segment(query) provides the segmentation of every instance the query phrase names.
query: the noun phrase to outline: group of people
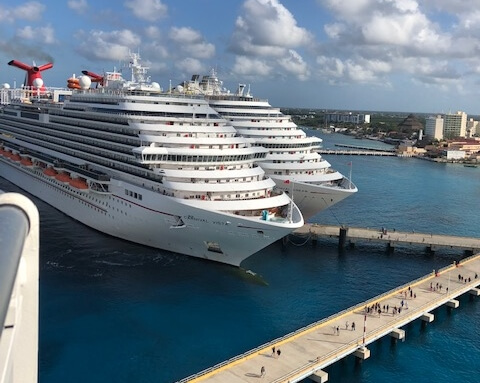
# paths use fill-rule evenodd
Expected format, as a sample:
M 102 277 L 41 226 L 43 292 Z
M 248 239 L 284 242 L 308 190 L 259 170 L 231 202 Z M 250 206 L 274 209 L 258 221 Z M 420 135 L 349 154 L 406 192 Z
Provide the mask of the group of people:
M 275 358 L 279 358 L 281 354 L 281 350 L 280 349 L 273 346 L 272 348 L 272 352 L 271 356 Z M 266 370 L 264 366 L 262 366 L 260 372 L 260 376 L 263 377 L 265 376 L 266 372 Z

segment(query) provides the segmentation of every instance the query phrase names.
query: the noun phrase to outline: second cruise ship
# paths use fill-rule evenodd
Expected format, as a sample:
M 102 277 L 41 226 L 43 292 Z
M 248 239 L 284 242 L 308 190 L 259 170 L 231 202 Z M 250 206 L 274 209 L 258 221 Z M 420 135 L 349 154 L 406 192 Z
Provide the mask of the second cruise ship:
M 212 107 L 221 115 L 243 136 L 253 140 L 254 145 L 265 148 L 268 152 L 266 156 L 257 161 L 270 177 L 275 180 L 277 187 L 290 194 L 296 205 L 300 208 L 305 220 L 310 218 L 319 212 L 339 202 L 358 191 L 357 187 L 346 177 L 339 172 L 332 169 L 330 163 L 323 158 L 315 151 L 320 147 L 322 139 L 312 136 L 308 137 L 305 132 L 296 125 L 289 116 L 283 114 L 279 108 L 272 107 L 267 100 L 254 98 L 244 84 L 240 84 L 236 92 L 232 93 L 224 88 L 213 69 L 210 74 L 202 77 L 194 75 L 191 80 L 180 85 L 175 88 L 175 93 L 196 94 L 201 94 L 205 96 Z

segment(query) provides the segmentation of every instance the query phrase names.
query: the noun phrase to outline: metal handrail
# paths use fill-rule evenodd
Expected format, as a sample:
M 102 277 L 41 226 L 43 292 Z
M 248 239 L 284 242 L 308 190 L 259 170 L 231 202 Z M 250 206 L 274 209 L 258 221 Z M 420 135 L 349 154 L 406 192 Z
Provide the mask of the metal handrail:
M 25 212 L 18 207 L 13 205 L 1 205 L 0 208 L 0 322 L 2 325 L 0 331 L 0 337 L 3 330 L 6 316 L 8 310 L 22 252 L 23 248 L 29 229 L 29 220 Z

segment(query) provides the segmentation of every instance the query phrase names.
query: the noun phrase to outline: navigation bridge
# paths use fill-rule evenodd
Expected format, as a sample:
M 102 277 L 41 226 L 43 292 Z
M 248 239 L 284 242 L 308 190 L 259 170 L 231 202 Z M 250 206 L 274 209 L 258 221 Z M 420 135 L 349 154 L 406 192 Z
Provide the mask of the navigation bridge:
M 322 369 L 351 354 L 361 359 L 366 359 L 371 355 L 367 346 L 382 337 L 389 336 L 395 339 L 404 339 L 406 332 L 402 327 L 416 319 L 428 324 L 434 320 L 433 310 L 443 305 L 449 310 L 459 307 L 459 302 L 456 298 L 463 294 L 479 295 L 480 253 L 452 265 L 431 273 L 364 302 L 284 336 L 182 380 L 180 382 L 236 383 L 255 382 L 293 383 L 309 378 L 317 382 L 326 382 L 329 374 Z M 272 347 L 281 350 L 281 355 L 275 357 L 272 353 Z M 351 323 L 356 323 L 353 329 Z

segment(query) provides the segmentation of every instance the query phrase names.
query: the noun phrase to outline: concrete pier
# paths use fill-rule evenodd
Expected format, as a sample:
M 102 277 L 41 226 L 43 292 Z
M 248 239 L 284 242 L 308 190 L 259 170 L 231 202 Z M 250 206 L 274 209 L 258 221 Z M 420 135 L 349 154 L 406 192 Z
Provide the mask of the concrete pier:
M 310 379 L 317 383 L 324 383 L 328 381 L 328 373 L 322 370 L 320 370 L 316 372 L 309 376 L 309 380 Z
M 394 329 L 390 334 L 390 335 L 393 339 L 400 340 L 404 340 L 405 336 L 405 331 L 401 329 Z
M 307 378 L 325 382 L 328 377 L 322 372 L 326 367 L 350 355 L 366 360 L 370 355 L 368 345 L 387 335 L 397 339 L 405 339 L 405 325 L 418 319 L 424 324 L 434 321 L 433 310 L 443 306 L 459 307 L 457 297 L 467 294 L 476 299 L 470 292 L 477 290 L 480 285 L 480 254 L 462 260 L 461 264 L 455 264 L 436 271 L 361 303 L 267 343 L 184 379 L 178 382 L 238 383 L 258 382 L 262 365 L 266 370 L 266 375 L 262 378 L 262 382 L 287 383 L 295 383 Z M 281 350 L 281 357 L 274 358 L 271 351 L 273 346 Z M 463 280 L 451 277 L 452 273 L 464 276 Z M 432 289 L 438 284 L 449 288 Z
M 331 225 L 306 224 L 302 228 L 296 229 L 292 235 L 309 238 L 316 241 L 319 237 L 330 238 L 338 238 L 339 247 L 344 247 L 349 244 L 358 244 L 360 241 L 385 243 L 390 252 L 400 245 L 422 245 L 428 252 L 432 254 L 440 248 L 459 249 L 471 254 L 480 252 L 480 238 L 461 237 L 428 233 L 406 232 L 400 232 L 393 229 L 389 230 L 384 228 L 378 229 L 339 226 Z
M 434 321 L 434 314 L 430 313 L 423 313 L 420 318 L 423 322 L 430 323 Z

